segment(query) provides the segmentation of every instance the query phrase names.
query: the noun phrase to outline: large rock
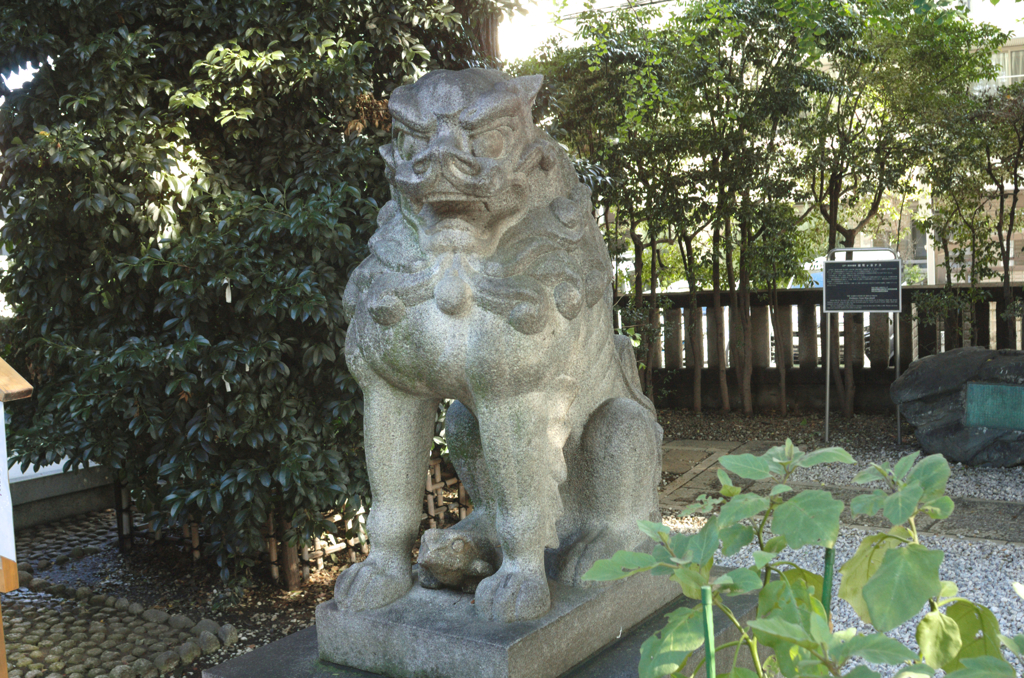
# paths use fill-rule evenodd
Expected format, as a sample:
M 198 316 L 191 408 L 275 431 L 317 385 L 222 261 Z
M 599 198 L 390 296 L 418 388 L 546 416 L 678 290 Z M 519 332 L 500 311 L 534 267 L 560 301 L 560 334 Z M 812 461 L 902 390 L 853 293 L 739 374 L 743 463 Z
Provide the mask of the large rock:
M 930 454 L 943 454 L 948 460 L 975 466 L 1011 466 L 1024 463 L 1024 431 L 1006 417 L 1004 426 L 996 413 L 985 425 L 973 425 L 968 418 L 968 384 L 1007 385 L 1024 389 L 1024 351 L 992 350 L 979 347 L 968 347 L 926 357 L 912 363 L 908 369 L 891 387 L 891 395 L 915 430 L 915 434 L 924 452 Z

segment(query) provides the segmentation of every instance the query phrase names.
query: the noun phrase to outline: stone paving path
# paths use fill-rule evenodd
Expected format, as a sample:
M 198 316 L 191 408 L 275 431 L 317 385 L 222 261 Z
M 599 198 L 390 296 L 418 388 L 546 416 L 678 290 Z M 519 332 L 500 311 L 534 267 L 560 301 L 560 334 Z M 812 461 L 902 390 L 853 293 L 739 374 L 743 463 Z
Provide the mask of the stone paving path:
M 221 625 L 207 618 L 196 622 L 183 615 L 172 614 L 160 609 L 148 609 L 127 599 L 95 593 L 88 587 L 73 589 L 46 580 L 47 571 L 99 551 L 101 546 L 117 538 L 111 511 L 59 521 L 45 526 L 18 531 L 17 544 L 21 589 L 3 596 L 2 616 L 10 678 L 155 678 L 192 663 L 201 656 L 238 642 L 238 631 L 229 624 Z
M 717 460 L 728 454 L 761 454 L 771 447 L 783 444 L 777 441 L 730 442 L 726 441 L 676 440 L 664 444 L 663 471 L 682 474 L 663 488 L 660 493 L 662 510 L 667 514 L 674 513 L 691 503 L 701 494 L 716 495 L 721 487 L 715 472 L 721 467 Z M 937 521 L 922 516 L 917 519 L 918 529 L 921 533 L 1003 543 L 1024 543 L 1024 503 L 954 497 L 955 510 L 947 520 Z M 797 492 L 807 489 L 824 489 L 848 505 L 841 517 L 843 524 L 856 527 L 889 528 L 889 523 L 882 517 L 853 516 L 848 508 L 849 500 L 858 495 L 871 492 L 859 486 L 832 486 L 813 484 L 788 483 Z M 771 483 L 755 482 L 734 477 L 734 482 L 743 489 L 767 496 L 771 488 Z

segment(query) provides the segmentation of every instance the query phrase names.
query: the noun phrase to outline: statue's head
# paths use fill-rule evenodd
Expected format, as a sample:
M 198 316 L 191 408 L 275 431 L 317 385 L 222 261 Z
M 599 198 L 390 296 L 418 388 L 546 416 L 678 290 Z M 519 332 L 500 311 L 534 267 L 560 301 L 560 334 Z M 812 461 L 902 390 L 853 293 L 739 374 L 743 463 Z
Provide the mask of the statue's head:
M 381 148 L 394 196 L 409 222 L 418 228 L 422 248 L 430 253 L 458 252 L 487 256 L 493 252 L 502 234 L 521 212 L 534 204 L 527 187 L 538 182 L 537 172 L 548 173 L 556 163 L 553 141 L 533 124 L 531 109 L 544 78 L 538 75 L 512 78 L 497 70 L 468 69 L 459 71 L 438 71 L 429 73 L 416 82 L 396 89 L 390 100 L 393 129 L 392 143 Z M 564 190 L 563 180 L 550 181 L 556 191 Z

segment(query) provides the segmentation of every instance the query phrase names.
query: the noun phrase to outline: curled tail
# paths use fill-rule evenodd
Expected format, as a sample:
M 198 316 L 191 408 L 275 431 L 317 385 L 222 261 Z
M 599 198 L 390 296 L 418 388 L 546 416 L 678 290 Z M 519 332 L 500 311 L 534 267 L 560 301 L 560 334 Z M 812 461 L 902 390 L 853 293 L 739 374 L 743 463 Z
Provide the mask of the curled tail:
M 614 334 L 615 347 L 622 376 L 632 398 L 655 416 L 655 408 L 652 402 L 644 394 L 641 386 L 637 364 L 632 341 L 627 335 Z

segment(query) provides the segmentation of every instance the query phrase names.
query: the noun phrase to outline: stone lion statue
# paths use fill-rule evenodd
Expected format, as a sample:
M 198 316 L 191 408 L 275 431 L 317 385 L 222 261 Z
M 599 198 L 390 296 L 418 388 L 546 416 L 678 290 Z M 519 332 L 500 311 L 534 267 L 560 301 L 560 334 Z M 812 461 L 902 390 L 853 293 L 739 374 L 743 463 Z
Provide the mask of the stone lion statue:
M 612 332 L 610 259 L 593 215 L 589 189 L 581 184 L 565 151 L 533 123 L 531 110 L 543 76 L 510 77 L 496 70 L 432 71 L 413 84 L 398 88 L 390 99 L 394 140 L 381 148 L 393 197 L 381 210 L 368 257 L 352 274 L 343 298 L 350 324 L 346 342 L 346 362 L 363 389 L 366 457 L 373 500 L 367 523 L 371 549 L 368 558 L 339 575 L 334 598 L 342 609 L 357 610 L 384 606 L 404 596 L 412 587 L 411 550 L 418 536 L 435 414 L 442 399 L 455 399 L 448 411 L 446 429 L 450 455 L 475 507 L 458 525 L 422 535 L 419 581 L 426 587 L 475 588 L 475 609 L 485 618 L 509 622 L 541 617 L 550 607 L 549 576 L 574 587 L 595 561 L 647 543 L 636 522 L 659 518 L 657 500 L 662 434 L 651 402 L 643 396 L 630 340 Z

